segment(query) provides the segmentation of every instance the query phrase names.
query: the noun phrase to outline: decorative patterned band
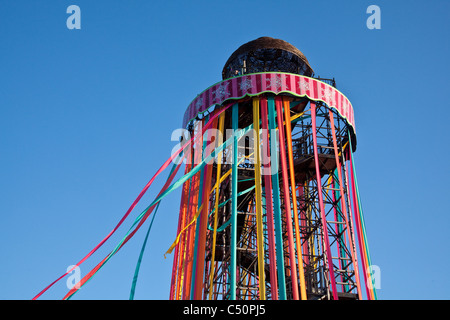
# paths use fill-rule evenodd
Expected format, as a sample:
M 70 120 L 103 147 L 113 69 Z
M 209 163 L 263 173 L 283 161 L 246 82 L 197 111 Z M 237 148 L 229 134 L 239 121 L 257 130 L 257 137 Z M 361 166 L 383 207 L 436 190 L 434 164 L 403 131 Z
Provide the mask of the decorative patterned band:
M 257 96 L 264 93 L 271 93 L 276 94 L 285 93 L 300 97 L 306 97 L 311 100 L 324 102 L 330 107 L 337 110 L 342 117 L 345 118 L 354 131 L 354 113 L 353 108 L 349 100 L 342 93 L 332 86 L 316 79 L 300 75 L 288 73 L 282 73 L 268 72 L 266 73 L 257 73 L 234 77 L 217 83 L 208 88 L 198 95 L 189 105 L 184 115 L 183 122 L 183 128 L 199 114 L 204 112 L 214 105 L 221 105 L 225 102 L 235 99 L 240 99 L 246 96 Z

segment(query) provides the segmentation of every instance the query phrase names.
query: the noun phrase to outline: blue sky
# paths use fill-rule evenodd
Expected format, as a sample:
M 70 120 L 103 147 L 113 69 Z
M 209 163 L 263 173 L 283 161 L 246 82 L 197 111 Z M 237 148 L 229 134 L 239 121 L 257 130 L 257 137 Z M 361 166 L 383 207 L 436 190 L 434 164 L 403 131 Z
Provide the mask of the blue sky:
M 448 285 L 450 205 L 448 132 L 450 116 L 449 93 L 449 2 L 444 0 L 419 1 L 123 1 L 50 0 L 46 1 L 2 0 L 0 4 L 0 183 L 0 299 L 30 299 L 88 253 L 114 227 L 147 182 L 169 156 L 175 142 L 170 140 L 172 131 L 180 127 L 185 108 L 198 93 L 221 79 L 222 67 L 232 52 L 242 44 L 261 36 L 280 38 L 292 43 L 305 54 L 317 75 L 336 78 L 337 86 L 352 102 L 355 112 L 358 149 L 354 155 L 372 261 L 381 271 L 381 289 L 377 290 L 379 299 L 450 299 Z M 135 299 L 167 299 L 173 256 L 162 257 L 175 238 L 180 194 L 176 190 L 162 202 L 149 239 L 135 295 Z M 134 270 L 145 232 L 145 227 L 84 287 L 72 299 L 128 299 Z M 86 274 L 120 241 L 139 212 L 153 200 L 167 176 L 163 173 L 117 233 L 81 267 L 81 275 Z M 370 30 L 366 27 L 367 7 L 373 3 L 381 8 L 381 30 Z M 72 4 L 81 7 L 81 30 L 70 30 L 66 27 L 67 7 Z M 42 299 L 61 299 L 68 290 L 64 279 L 43 295 Z

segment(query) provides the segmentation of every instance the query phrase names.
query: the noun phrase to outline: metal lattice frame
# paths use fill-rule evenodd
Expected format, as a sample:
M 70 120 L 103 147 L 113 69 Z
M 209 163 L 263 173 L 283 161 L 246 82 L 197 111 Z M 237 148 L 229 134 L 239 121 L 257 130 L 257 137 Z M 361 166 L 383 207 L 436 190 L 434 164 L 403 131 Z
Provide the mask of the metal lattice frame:
M 341 182 L 344 188 L 344 194 L 340 194 L 338 186 L 339 182 L 334 155 L 329 110 L 325 104 L 317 103 L 317 126 L 316 130 L 321 177 L 320 185 L 323 192 L 327 229 L 323 230 L 318 201 L 318 185 L 314 168 L 311 164 L 314 153 L 312 141 L 312 129 L 309 112 L 305 112 L 293 125 L 293 141 L 296 177 L 298 217 L 302 250 L 301 259 L 304 266 L 308 299 L 332 299 L 331 280 L 335 281 L 339 298 L 356 299 L 358 294 L 357 289 L 357 282 L 353 260 L 355 244 L 348 229 L 351 228 L 351 219 L 344 217 L 344 211 L 341 207 L 341 197 L 347 207 L 345 212 L 350 212 L 347 183 L 345 179 Z M 258 286 L 256 244 L 256 226 L 254 206 L 254 191 L 239 197 L 238 214 L 238 239 L 236 299 L 259 299 Z M 205 280 L 213 274 L 213 287 L 210 288 L 209 282 L 205 281 L 204 294 L 205 299 L 211 293 L 212 299 L 229 299 L 229 294 L 230 226 L 217 233 L 216 256 L 215 270 L 210 270 L 210 262 L 205 265 Z M 348 139 L 346 122 L 337 114 L 333 112 L 337 143 L 342 163 L 344 164 L 343 151 Z M 245 190 L 253 183 L 251 179 L 254 175 L 253 163 L 242 161 L 239 166 L 239 192 Z M 285 266 L 287 298 L 292 300 L 292 289 L 295 284 L 291 283 L 289 260 L 286 255 Z M 219 202 L 227 201 L 231 192 L 230 179 L 226 179 L 221 185 L 219 196 Z M 271 275 L 268 265 L 270 260 L 266 249 L 265 254 L 265 269 L 267 298 L 270 299 Z M 230 218 L 230 208 L 227 204 L 219 210 L 219 226 L 225 224 Z M 283 240 L 283 250 L 287 253 L 287 222 L 284 213 L 282 218 Z M 331 265 L 326 259 L 324 252 L 324 236 L 329 238 L 332 260 Z M 239 150 L 239 159 L 243 159 L 253 151 L 250 143 Z M 211 230 L 207 237 L 207 262 L 211 251 L 212 235 Z M 248 113 L 240 116 L 240 122 L 247 122 Z M 264 232 L 265 248 L 268 244 L 267 228 Z M 334 279 L 330 279 L 330 267 L 333 267 Z M 285 207 L 283 199 L 280 207 L 285 213 Z M 209 218 L 209 224 L 214 223 L 212 214 Z M 295 251 L 298 264 L 300 253 Z M 212 204 L 215 200 L 214 193 L 210 199 Z M 229 165 L 223 165 L 223 170 L 229 169 Z M 342 177 L 346 176 L 344 171 Z
M 344 216 L 344 211 L 341 207 L 341 197 L 345 199 L 346 212 L 350 212 L 350 205 L 347 191 L 347 181 L 343 178 L 344 194 L 340 194 L 338 186 L 339 182 L 333 151 L 333 141 L 331 132 L 330 115 L 329 110 L 325 104 L 317 103 L 317 126 L 316 130 L 321 178 L 320 185 L 323 192 L 326 221 L 326 231 L 322 226 L 318 197 L 319 190 L 315 170 L 311 165 L 306 165 L 306 169 L 298 177 L 297 185 L 301 191 L 298 198 L 299 218 L 301 222 L 303 257 L 309 299 L 331 299 L 331 291 L 330 266 L 332 266 L 339 298 L 355 299 L 357 295 L 357 281 L 353 262 L 355 242 L 350 236 L 351 219 Z M 309 120 L 301 120 L 295 125 L 296 135 L 301 136 L 295 140 L 296 148 L 296 158 L 300 160 L 300 166 L 311 162 L 314 154 L 312 139 L 312 126 Z M 335 126 L 338 149 L 342 163 L 344 164 L 343 151 L 348 139 L 346 124 L 338 114 L 331 113 L 335 118 Z M 324 236 L 329 238 L 332 257 L 332 264 L 327 261 L 324 252 Z M 345 165 L 340 168 L 345 171 Z M 346 176 L 344 171 L 342 177 Z

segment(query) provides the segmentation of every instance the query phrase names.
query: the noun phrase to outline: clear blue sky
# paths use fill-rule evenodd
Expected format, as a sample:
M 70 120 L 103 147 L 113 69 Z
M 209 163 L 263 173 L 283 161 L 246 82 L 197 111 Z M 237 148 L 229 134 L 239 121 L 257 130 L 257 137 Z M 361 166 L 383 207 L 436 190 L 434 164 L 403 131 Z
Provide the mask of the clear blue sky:
M 0 299 L 30 299 L 88 253 L 114 227 L 145 184 L 168 157 L 175 144 L 170 139 L 173 130 L 180 127 L 185 108 L 199 92 L 221 79 L 221 70 L 229 55 L 242 44 L 261 36 L 281 38 L 298 47 L 308 58 L 317 75 L 336 78 L 338 88 L 352 101 L 355 111 L 358 146 L 355 158 L 372 260 L 381 270 L 380 299 L 449 299 L 449 275 L 450 180 L 448 135 L 450 116 L 449 93 L 449 20 L 450 2 L 445 0 L 419 1 L 140 1 L 119 1 L 53 0 L 41 1 L 1 0 L 0 8 Z M 135 299 L 167 299 L 173 256 L 162 256 L 175 238 L 180 194 L 178 189 L 163 201 L 155 221 L 143 262 Z M 128 299 L 135 265 L 147 228 L 143 228 L 73 299 Z M 83 276 L 122 239 L 134 218 L 155 196 L 165 179 L 167 172 L 156 182 L 142 202 L 113 237 L 80 268 Z M 81 30 L 68 30 L 66 9 L 71 3 L 81 7 Z M 366 28 L 367 7 L 372 4 L 381 7 L 381 31 Z M 68 292 L 64 278 L 41 298 L 60 299 Z

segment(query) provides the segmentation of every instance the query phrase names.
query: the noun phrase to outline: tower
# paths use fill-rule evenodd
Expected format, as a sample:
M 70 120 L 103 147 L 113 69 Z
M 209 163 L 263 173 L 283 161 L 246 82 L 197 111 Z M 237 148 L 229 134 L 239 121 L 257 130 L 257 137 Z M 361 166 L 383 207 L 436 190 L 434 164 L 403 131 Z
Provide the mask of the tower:
M 363 299 L 363 294 L 369 299 L 377 298 L 369 273 L 370 262 L 352 155 L 356 148 L 356 138 L 353 108 L 350 102 L 336 87 L 335 79 L 318 79 L 305 56 L 296 48 L 283 40 L 262 37 L 242 45 L 230 57 L 223 68 L 222 80 L 203 91 L 188 106 L 183 119 L 183 128 L 187 128 L 189 136 L 199 136 L 186 149 L 185 181 L 182 190 L 177 237 L 171 249 L 174 255 L 170 293 L 170 299 L 240 299 L 244 300 L 267 299 Z

